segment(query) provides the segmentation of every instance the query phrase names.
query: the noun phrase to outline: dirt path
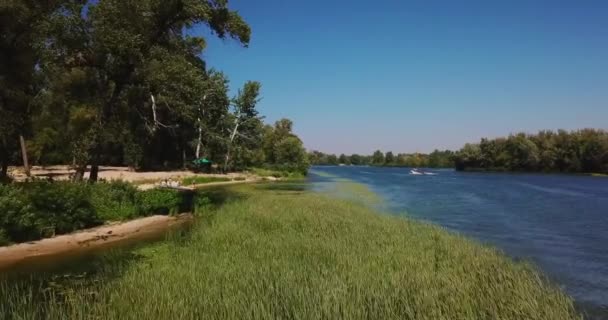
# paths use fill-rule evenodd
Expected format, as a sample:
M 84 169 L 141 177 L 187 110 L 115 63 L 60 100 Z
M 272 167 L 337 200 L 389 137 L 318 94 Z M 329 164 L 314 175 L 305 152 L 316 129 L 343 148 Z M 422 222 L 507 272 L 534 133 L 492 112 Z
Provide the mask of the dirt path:
M 190 223 L 194 220 L 191 214 L 184 214 L 175 217 L 165 216 L 153 216 L 116 224 L 102 226 L 92 229 L 85 230 L 70 234 L 28 243 L 19 244 L 6 247 L 0 247 L 0 270 L 22 265 L 43 263 L 54 259 L 80 255 L 111 247 L 138 241 L 162 237 L 168 231 Z

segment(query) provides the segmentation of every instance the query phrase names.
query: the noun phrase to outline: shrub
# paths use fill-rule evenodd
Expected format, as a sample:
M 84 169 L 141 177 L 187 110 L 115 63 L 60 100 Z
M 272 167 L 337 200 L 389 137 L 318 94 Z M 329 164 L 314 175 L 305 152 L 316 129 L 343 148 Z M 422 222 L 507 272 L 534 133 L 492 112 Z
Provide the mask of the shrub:
M 31 209 L 29 205 L 25 194 L 12 185 L 0 185 L 0 229 L 2 229 L 3 237 L 13 241 L 22 234 L 26 234 L 33 231 L 33 228 L 29 222 L 31 214 Z
M 10 244 L 10 242 L 7 234 L 5 230 L 1 228 L 0 229 L 0 246 L 5 246 L 9 244 Z
M 126 182 L 116 181 L 117 182 L 103 183 L 98 183 L 92 186 L 91 197 L 91 202 L 94 207 L 99 218 L 105 221 L 114 221 L 130 219 L 134 218 L 140 215 L 140 213 L 136 201 L 138 191 L 134 186 Z
M 102 221 L 96 215 L 95 210 L 90 201 L 90 190 L 82 184 L 77 184 L 66 182 L 56 183 L 44 182 L 40 181 L 30 183 L 26 185 L 26 193 L 32 207 L 33 219 L 33 224 L 38 231 L 38 237 L 53 236 L 51 235 L 68 233 L 80 229 L 87 228 L 101 224 Z
M 205 201 L 201 199 L 192 199 L 186 198 L 194 195 L 186 195 L 176 190 L 164 189 L 155 189 L 141 192 L 129 183 L 123 182 L 102 182 L 95 184 L 63 182 L 35 181 L 31 182 L 0 185 L 0 245 L 5 245 L 11 242 L 19 242 L 30 241 L 92 227 L 100 224 L 104 221 L 112 221 L 132 219 L 141 216 L 146 216 L 156 214 L 173 214 L 183 211 L 190 211 L 194 205 L 201 207 L 205 206 Z
M 4 237 L 16 242 L 35 240 L 45 237 L 72 232 L 79 229 L 91 227 L 100 224 L 101 220 L 97 216 L 94 209 L 89 200 L 89 189 L 82 184 L 62 183 L 54 183 L 43 181 L 36 181 L 20 184 L 13 184 L 0 187 L 0 227 L 3 231 Z
M 183 202 L 183 196 L 179 191 L 168 189 L 153 189 L 151 190 L 144 191 L 137 193 L 137 203 L 140 215 L 167 214 L 173 214 L 178 213 Z

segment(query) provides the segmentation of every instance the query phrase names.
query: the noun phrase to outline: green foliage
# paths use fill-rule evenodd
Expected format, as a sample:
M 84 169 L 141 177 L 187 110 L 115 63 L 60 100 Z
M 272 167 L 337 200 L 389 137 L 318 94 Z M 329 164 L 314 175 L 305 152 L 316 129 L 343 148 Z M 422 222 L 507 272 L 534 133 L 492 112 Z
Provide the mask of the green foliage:
M 184 211 L 191 210 L 191 205 L 183 194 L 175 190 L 165 189 L 157 189 L 145 191 L 139 191 L 129 183 L 123 182 L 102 182 L 94 184 L 63 182 L 34 181 L 25 183 L 16 183 L 5 185 L 0 185 L 0 243 L 29 241 L 66 233 L 98 225 L 105 221 L 117 221 L 157 214 L 173 214 Z
M 264 153 L 261 149 L 263 124 L 256 108 L 262 84 L 254 81 L 248 81 L 233 99 L 229 99 L 228 77 L 208 67 L 202 57 L 207 41 L 189 31 L 206 27 L 215 37 L 235 39 L 244 46 L 249 45 L 251 30 L 239 14 L 228 7 L 228 1 L 211 0 L 166 2 L 154 0 L 127 2 L 120 0 L 88 1 L 31 1 L 9 0 L 0 5 L 0 21 L 3 27 L 0 42 L 0 107 L 2 114 L 0 121 L 0 176 L 6 176 L 6 167 L 17 162 L 19 134 L 26 137 L 31 164 L 74 164 L 77 171 L 74 180 L 81 180 L 87 165 L 91 165 L 94 173 L 100 164 L 125 165 L 140 169 L 172 168 L 183 167 L 193 158 L 206 157 L 228 169 L 242 169 L 264 162 Z M 234 113 L 228 109 L 232 103 Z
M 339 157 L 339 164 L 348 165 L 350 165 L 351 164 L 350 159 L 351 158 L 345 155 L 346 154 L 341 154 Z M 323 164 L 326 162 L 323 162 L 322 160 L 318 162 L 313 162 L 313 164 Z
M 171 214 L 175 214 L 179 212 L 184 200 L 182 195 L 179 191 L 170 189 L 152 189 L 137 193 L 136 202 L 137 202 L 139 213 L 147 215 L 160 214 L 164 215 Z
M 550 131 L 542 131 L 535 135 L 529 135 L 522 133 L 492 140 L 484 139 L 478 144 L 467 144 L 458 152 L 455 158 L 455 165 L 458 170 L 526 171 L 608 173 L 608 132 L 601 130 L 585 129 L 568 132 L 560 129 L 557 133 Z
M 185 185 L 193 185 L 210 183 L 215 182 L 223 182 L 230 181 L 230 179 L 225 177 L 220 177 L 198 176 L 191 176 L 183 179 L 182 180 L 182 184 Z
M 529 265 L 513 261 L 497 251 L 431 225 L 377 213 L 359 205 L 274 185 L 277 191 L 253 191 L 239 188 L 244 197 L 207 213 L 211 217 L 196 225 L 189 235 L 137 250 L 134 255 L 139 258 L 125 263 L 106 264 L 91 281 L 62 288 L 51 287 L 37 295 L 40 285 L 26 283 L 12 284 L 0 282 L 0 312 L 10 312 L 16 318 L 76 319 L 80 318 L 111 319 L 244 319 L 544 319 L 581 319 L 570 299 Z
M 396 159 L 393 153 L 394 152 L 388 151 L 385 156 L 385 160 L 384 164 L 394 164 Z
M 5 233 L 11 241 L 19 242 L 33 240 L 60 234 L 68 233 L 73 231 L 98 225 L 101 221 L 96 214 L 95 209 L 89 201 L 90 191 L 86 185 L 66 183 L 54 183 L 43 181 L 28 182 L 29 183 L 0 186 L 0 211 L 3 215 L 0 219 L 0 229 L 4 229 Z
M 384 165 L 385 163 L 385 158 L 383 153 L 379 150 L 376 150 L 372 156 L 372 163 L 370 164 L 377 165 Z
M 282 119 L 274 123 L 274 127 L 268 126 L 264 127 L 263 144 L 262 149 L 264 153 L 264 166 L 268 168 L 275 169 L 279 171 L 292 172 L 302 175 L 306 175 L 310 165 L 308 156 L 301 140 L 293 132 L 293 122 L 287 119 Z
M 250 171 L 254 174 L 260 177 L 270 177 L 288 179 L 301 179 L 305 177 L 305 175 L 299 172 L 291 170 L 290 168 L 281 169 L 281 168 L 275 166 L 271 166 L 267 168 L 261 168 L 257 167 L 255 168 L 251 168 Z
M 263 125 L 256 106 L 260 99 L 261 83 L 253 81 L 249 81 L 244 84 L 243 89 L 239 89 L 238 93 L 232 100 L 233 112 L 230 116 L 230 135 L 227 141 L 227 151 L 224 161 L 224 169 L 232 168 L 243 169 L 263 161 L 263 154 L 261 150 L 263 136 Z
M 309 154 L 309 158 L 313 165 L 362 165 L 385 166 L 412 167 L 443 168 L 452 167 L 454 162 L 454 152 L 447 150 L 444 151 L 436 150 L 429 154 L 423 154 L 419 153 L 411 154 L 394 154 L 390 151 L 384 154 L 379 150 L 370 156 L 363 156 L 355 154 L 350 156 L 344 154 L 340 154 L 339 158 L 331 154 L 326 154 L 318 151 L 314 151 Z
M 7 231 L 2 228 L 0 228 L 0 246 L 5 246 L 10 244 L 11 243 L 8 236 Z
M 98 183 L 91 186 L 91 203 L 95 208 L 98 217 L 104 221 L 117 221 L 131 219 L 144 215 L 138 207 L 136 202 L 138 190 L 133 185 L 125 182 L 116 181 L 107 183 Z

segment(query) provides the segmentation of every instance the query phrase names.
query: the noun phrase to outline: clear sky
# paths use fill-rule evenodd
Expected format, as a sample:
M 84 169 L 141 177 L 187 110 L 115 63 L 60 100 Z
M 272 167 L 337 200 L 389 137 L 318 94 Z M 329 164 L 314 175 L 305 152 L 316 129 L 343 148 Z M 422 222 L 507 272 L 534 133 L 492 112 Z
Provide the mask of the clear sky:
M 292 119 L 307 148 L 334 153 L 370 153 L 377 149 L 396 152 L 427 152 L 436 149 L 457 149 L 467 142 L 476 142 L 482 137 L 494 137 L 520 131 L 533 132 L 542 129 L 608 128 L 608 1 L 550 1 L 530 0 L 496 1 L 306 0 L 230 0 L 230 6 L 239 11 L 253 29 L 250 48 L 242 48 L 233 41 L 209 40 L 209 47 L 204 55 L 209 65 L 228 74 L 234 91 L 247 80 L 260 80 L 263 85 L 263 100 L 258 107 L 270 123 L 284 116 Z

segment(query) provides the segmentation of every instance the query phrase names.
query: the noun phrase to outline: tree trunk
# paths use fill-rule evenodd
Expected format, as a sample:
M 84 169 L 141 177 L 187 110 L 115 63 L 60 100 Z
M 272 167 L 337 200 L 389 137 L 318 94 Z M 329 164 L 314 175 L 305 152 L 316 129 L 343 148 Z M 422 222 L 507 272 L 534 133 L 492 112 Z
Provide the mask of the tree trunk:
M 93 183 L 98 181 L 99 166 L 95 161 L 95 163 L 91 165 L 91 168 L 89 178 L 89 182 L 91 182 Z
M 98 181 L 99 169 L 99 152 L 97 147 L 93 155 L 91 164 L 91 168 L 89 176 L 89 182 L 93 183 Z
M 225 156 L 225 160 L 223 168 L 224 173 L 228 173 L 228 165 L 230 158 L 230 148 L 229 148 Z
M 0 174 L 0 183 L 5 179 L 8 177 L 8 153 L 3 146 L 0 150 L 0 167 L 1 165 Z
M 2 182 L 1 179 L 2 180 L 8 177 L 8 152 L 6 148 L 6 143 L 3 143 L 0 147 L 0 164 L 1 168 L 0 172 L 0 183 Z M 5 139 L 2 140 L 5 142 Z
M 230 140 L 230 141 L 227 152 L 225 157 L 224 170 L 227 173 L 228 164 L 230 159 L 230 155 L 233 143 L 234 140 L 238 131 L 240 114 L 238 115 L 235 121 L 235 126 L 231 135 Z
M 199 119 L 198 138 L 196 150 L 195 155 L 196 159 L 199 159 L 200 157 L 200 153 L 202 146 L 202 125 L 200 119 Z
M 3 157 L 1 161 L 1 167 L 0 176 L 0 180 L 4 179 L 8 177 L 8 159 L 5 157 Z
M 24 138 L 23 135 L 21 135 L 19 136 L 20 142 L 22 155 L 24 170 L 27 177 L 30 177 L 31 175 L 29 164 L 28 162 L 27 151 Z
M 76 167 L 76 171 L 72 180 L 76 182 L 83 181 L 85 172 L 87 167 L 86 163 L 85 165 L 80 165 Z

